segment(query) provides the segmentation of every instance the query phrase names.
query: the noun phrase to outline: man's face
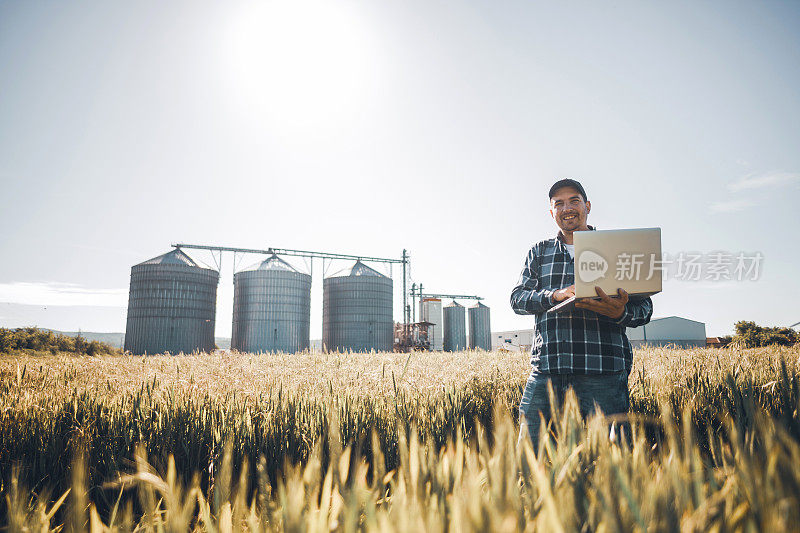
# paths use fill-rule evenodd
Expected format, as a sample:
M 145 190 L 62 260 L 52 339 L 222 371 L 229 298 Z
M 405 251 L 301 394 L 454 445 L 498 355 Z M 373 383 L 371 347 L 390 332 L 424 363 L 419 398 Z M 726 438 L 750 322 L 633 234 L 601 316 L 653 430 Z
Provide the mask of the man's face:
M 562 187 L 555 192 L 550 202 L 550 212 L 556 223 L 563 232 L 572 232 L 581 230 L 585 228 L 587 224 L 588 213 L 590 212 L 591 205 L 589 201 L 584 201 L 583 197 L 574 187 Z

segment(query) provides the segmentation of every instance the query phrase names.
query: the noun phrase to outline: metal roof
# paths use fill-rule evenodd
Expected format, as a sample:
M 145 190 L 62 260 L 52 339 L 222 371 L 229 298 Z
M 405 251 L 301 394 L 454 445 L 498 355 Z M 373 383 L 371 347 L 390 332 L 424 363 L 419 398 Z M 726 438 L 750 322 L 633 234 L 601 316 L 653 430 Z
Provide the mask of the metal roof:
M 478 302 L 472 307 L 475 308 L 487 308 L 488 310 L 488 306 L 487 306 L 480 302 Z
M 679 320 L 688 322 L 692 322 L 697 324 L 701 324 L 705 325 L 704 322 L 694 320 L 682 317 L 672 315 L 672 316 L 653 318 L 647 324 L 651 324 L 655 322 L 667 320 Z
M 143 262 L 139 265 L 152 264 L 167 264 L 193 266 L 196 267 L 198 266 L 188 255 L 178 248 L 171 251 Z
M 445 307 L 464 307 L 456 301 L 455 300 L 450 304 Z
M 340 271 L 328 277 L 364 276 L 378 277 L 385 278 L 389 277 L 381 273 L 364 264 L 359 260 L 354 263 L 353 266 Z
M 263 271 L 267 270 L 272 271 L 277 271 L 300 272 L 275 254 L 272 255 L 260 263 L 253 265 L 246 270 L 250 271 L 255 270 Z

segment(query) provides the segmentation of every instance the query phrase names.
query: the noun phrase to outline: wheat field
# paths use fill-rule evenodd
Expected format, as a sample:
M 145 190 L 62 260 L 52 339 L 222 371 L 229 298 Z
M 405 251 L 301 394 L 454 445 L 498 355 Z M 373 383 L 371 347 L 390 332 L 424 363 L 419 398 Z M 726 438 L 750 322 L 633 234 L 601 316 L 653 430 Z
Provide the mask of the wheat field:
M 631 400 L 630 428 L 600 417 L 584 422 L 571 398 L 558 406 L 535 451 L 527 440 L 518 442 L 517 406 L 529 368 L 527 354 L 508 352 L 255 355 L 226 352 L 188 356 L 117 356 L 83 357 L 31 353 L 0 357 L 0 448 L 2 525 L 11 530 L 180 531 L 463 531 L 800 530 L 800 347 L 744 349 L 637 349 L 630 380 Z

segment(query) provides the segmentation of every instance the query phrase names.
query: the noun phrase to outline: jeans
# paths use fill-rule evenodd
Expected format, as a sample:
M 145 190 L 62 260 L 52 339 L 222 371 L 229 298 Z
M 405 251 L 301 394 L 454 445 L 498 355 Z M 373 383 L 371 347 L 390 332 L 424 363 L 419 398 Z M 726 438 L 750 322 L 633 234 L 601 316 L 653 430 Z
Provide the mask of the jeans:
M 605 415 L 627 413 L 629 408 L 628 371 L 609 374 L 543 374 L 534 370 L 527 381 L 520 405 L 520 441 L 523 435 L 522 424 L 527 424 L 529 436 L 537 447 L 541 422 L 539 412 L 548 420 L 550 415 L 550 404 L 547 387 L 548 380 L 552 385 L 558 405 L 562 405 L 568 388 L 572 387 L 577 398 L 582 416 L 587 417 L 593 414 L 598 407 Z

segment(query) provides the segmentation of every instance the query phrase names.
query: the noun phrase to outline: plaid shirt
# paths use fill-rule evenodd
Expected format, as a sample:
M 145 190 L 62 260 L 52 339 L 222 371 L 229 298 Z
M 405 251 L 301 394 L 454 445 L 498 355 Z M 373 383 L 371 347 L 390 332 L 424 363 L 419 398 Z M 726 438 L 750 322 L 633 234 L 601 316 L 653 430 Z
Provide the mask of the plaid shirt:
M 648 323 L 654 307 L 650 298 L 628 301 L 622 316 L 616 320 L 594 312 L 575 308 L 557 313 L 545 313 L 557 303 L 552 300 L 553 292 L 574 284 L 574 263 L 559 232 L 557 237 L 539 242 L 532 247 L 528 254 L 518 283 L 511 293 L 511 305 L 516 314 L 532 314 L 536 317 L 531 363 L 539 372 L 547 374 L 597 374 L 630 371 L 632 360 L 632 349 L 626 334 L 626 327 L 635 327 Z

